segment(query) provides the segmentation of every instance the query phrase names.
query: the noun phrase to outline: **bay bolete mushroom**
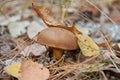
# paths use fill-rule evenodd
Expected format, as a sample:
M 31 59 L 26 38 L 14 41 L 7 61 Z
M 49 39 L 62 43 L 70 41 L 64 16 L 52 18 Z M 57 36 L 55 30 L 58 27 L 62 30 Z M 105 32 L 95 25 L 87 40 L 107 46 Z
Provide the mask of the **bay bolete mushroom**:
M 48 46 L 53 48 L 53 54 L 54 58 L 59 59 L 62 57 L 64 49 L 65 50 L 74 50 L 78 48 L 77 39 L 73 33 L 72 32 L 62 28 L 50 27 L 48 28 L 47 28 L 43 30 L 39 33 L 37 41 L 38 41 L 38 43 Z

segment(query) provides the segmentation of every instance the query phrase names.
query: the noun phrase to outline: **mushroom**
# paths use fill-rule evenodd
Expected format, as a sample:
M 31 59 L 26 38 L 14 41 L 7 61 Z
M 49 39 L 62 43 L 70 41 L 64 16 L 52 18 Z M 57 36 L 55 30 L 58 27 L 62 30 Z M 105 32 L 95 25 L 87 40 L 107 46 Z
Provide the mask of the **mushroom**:
M 74 34 L 70 31 L 62 28 L 50 27 L 48 28 L 47 28 L 41 31 L 38 35 L 38 37 L 37 42 L 43 45 L 45 45 L 51 47 L 52 47 L 53 51 L 53 57 L 56 59 L 60 59 L 62 57 L 64 49 L 65 50 L 74 50 L 78 48 L 77 39 Z

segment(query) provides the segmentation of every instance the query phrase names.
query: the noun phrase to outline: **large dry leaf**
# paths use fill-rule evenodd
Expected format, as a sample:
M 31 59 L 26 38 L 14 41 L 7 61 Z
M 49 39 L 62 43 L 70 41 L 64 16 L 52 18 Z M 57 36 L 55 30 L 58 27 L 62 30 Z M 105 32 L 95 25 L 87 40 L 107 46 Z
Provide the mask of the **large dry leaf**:
M 21 64 L 22 63 L 19 62 L 15 63 L 6 67 L 5 66 L 5 71 L 9 74 L 17 78 L 18 77 L 20 77 L 21 73 L 20 72 L 20 68 Z
M 41 64 L 35 63 L 37 62 L 33 62 L 30 60 L 24 60 L 23 62 L 22 60 L 21 69 L 21 78 L 20 76 L 19 80 L 47 80 L 50 74 L 48 69 L 46 68 Z
M 59 22 L 56 21 L 53 17 L 50 10 L 43 5 L 39 5 L 35 3 L 33 3 L 33 7 L 36 12 L 39 16 L 41 19 L 42 17 L 42 19 L 47 26 L 50 27 L 57 27 L 66 29 L 74 33 L 75 34 L 80 33 L 78 34 L 82 34 L 82 32 L 81 32 L 78 30 L 77 30 L 75 26 L 69 27 L 65 26 Z
M 83 54 L 83 55 L 88 56 L 93 56 L 98 54 L 99 52 L 99 47 L 97 45 L 89 36 L 85 35 L 76 35 L 76 36 L 78 39 L 78 44 Z
M 54 19 L 52 16 L 52 12 L 46 7 L 42 5 L 38 5 L 37 3 L 33 3 L 33 7 L 34 9 L 37 13 L 43 20 L 48 26 L 53 26 L 51 25 L 55 26 L 62 25 L 59 23 L 55 20 Z

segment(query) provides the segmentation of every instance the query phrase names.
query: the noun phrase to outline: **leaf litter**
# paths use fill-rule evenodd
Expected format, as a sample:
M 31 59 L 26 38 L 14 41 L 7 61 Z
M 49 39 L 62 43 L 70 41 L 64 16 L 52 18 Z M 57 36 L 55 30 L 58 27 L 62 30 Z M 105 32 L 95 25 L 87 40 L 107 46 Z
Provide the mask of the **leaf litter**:
M 25 1 L 14 1 L 10 0 L 9 2 L 5 1 L 3 1 L 4 5 L 6 5 L 2 7 L 0 18 L 2 30 L 4 28 L 3 32 L 6 32 L 0 34 L 0 66 L 5 67 L 9 70 L 5 72 L 3 68 L 0 69 L 0 73 L 1 73 L 3 77 L 0 77 L 0 79 L 3 79 L 7 77 L 8 80 L 13 79 L 11 80 L 15 80 L 14 76 L 13 74 L 17 75 L 19 74 L 15 72 L 19 70 L 19 68 L 15 68 L 17 64 L 16 63 L 18 60 L 23 61 L 21 67 L 20 72 L 18 73 L 22 73 L 22 77 L 16 77 L 20 80 L 28 80 L 26 79 L 32 80 L 30 79 L 39 80 L 40 78 L 43 80 L 80 80 L 78 79 L 85 80 L 108 80 L 106 79 L 115 80 L 119 80 L 119 76 L 120 72 L 119 67 L 120 62 L 119 55 L 119 33 L 120 28 L 119 27 L 119 18 L 112 18 L 116 12 L 119 13 L 119 7 L 117 6 L 120 2 L 116 3 L 116 0 L 106 1 L 105 3 L 103 0 L 103 5 L 97 3 L 97 0 L 96 3 L 95 3 L 90 0 L 82 1 L 77 0 L 77 3 L 74 1 L 58 2 L 60 1 L 49 1 L 39 0 L 36 4 L 36 0 L 32 1 L 33 0 Z M 72 32 L 74 34 L 80 36 L 76 37 L 78 40 L 78 44 L 80 47 L 76 50 L 70 51 L 64 50 L 64 53 L 60 60 L 54 60 L 53 56 L 51 53 L 53 52 L 51 48 L 46 47 L 42 48 L 39 46 L 43 46 L 37 44 L 35 39 L 42 29 L 46 28 L 46 26 L 49 27 L 57 27 L 65 29 Z M 19 24 L 23 27 L 16 26 L 12 28 L 8 28 L 11 23 L 12 23 L 27 21 L 31 23 L 31 24 L 24 25 L 21 23 Z M 108 9 L 108 14 L 99 15 L 100 14 L 98 13 L 103 14 L 104 9 Z M 74 9 L 73 11 L 67 12 L 68 7 Z M 53 9 L 55 12 L 59 10 L 60 10 L 58 14 L 52 13 Z M 24 57 L 29 60 L 24 60 L 26 61 L 20 60 Z M 89 27 L 90 31 L 87 31 L 87 34 L 84 33 Z M 12 19 L 12 16 L 14 20 L 11 20 L 7 21 L 8 19 Z M 43 22 L 38 19 L 42 18 Z M 41 25 L 41 23 L 45 23 L 45 25 Z M 100 42 L 103 45 L 99 46 Z M 112 45 L 117 43 L 117 46 Z M 112 7 L 114 4 L 116 8 Z M 85 40 L 84 42 L 84 38 L 88 41 L 86 42 Z M 79 5 L 74 5 L 74 4 L 78 4 L 79 1 Z M 58 6 L 55 9 L 54 6 Z M 94 8 L 97 10 L 94 12 Z M 65 13 L 62 10 L 66 10 Z M 16 17 L 17 14 L 20 17 Z M 83 28 L 84 29 L 80 29 L 79 27 Z M 46 74 L 43 75 L 44 71 Z M 12 4 L 10 8 L 8 7 Z M 93 14 L 98 14 L 97 16 Z M 6 38 L 8 38 L 7 41 L 6 40 L 5 42 Z M 0 5 L 3 5 L 1 2 Z M 113 8 L 113 10 L 109 9 Z M 40 69 L 42 66 L 42 70 Z M 61 22 L 59 21 L 64 20 Z M 59 8 L 60 7 L 60 9 L 56 9 Z M 87 6 L 92 6 L 90 7 Z M 101 10 L 98 9 L 100 8 Z M 4 15 L 2 14 L 5 13 Z M 38 14 L 39 16 L 36 15 Z M 17 70 L 15 71 L 12 70 Z M 32 74 L 37 74 L 35 75 Z M 12 76 L 10 77 L 7 76 Z

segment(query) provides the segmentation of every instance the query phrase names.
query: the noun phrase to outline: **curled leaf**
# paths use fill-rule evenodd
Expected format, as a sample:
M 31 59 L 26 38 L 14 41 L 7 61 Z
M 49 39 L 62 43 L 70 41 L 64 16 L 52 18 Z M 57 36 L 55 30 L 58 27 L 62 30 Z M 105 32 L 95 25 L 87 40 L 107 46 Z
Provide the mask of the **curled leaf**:
M 33 7 L 35 11 L 36 11 L 40 18 L 42 18 L 42 19 L 46 24 L 48 27 L 51 26 L 57 26 L 62 24 L 59 23 L 55 20 L 54 19 L 52 15 L 52 12 L 46 7 L 42 5 L 38 5 L 37 3 L 33 3 Z
M 89 36 L 85 35 L 76 35 L 76 36 L 78 39 L 78 44 L 83 54 L 83 55 L 88 56 L 93 56 L 98 54 L 99 52 L 99 47 L 97 45 Z
M 71 27 L 64 26 L 64 25 L 56 21 L 53 17 L 50 10 L 44 6 L 43 5 L 39 5 L 35 3 L 33 3 L 33 7 L 36 12 L 39 16 L 44 22 L 48 27 L 56 27 L 65 29 L 70 31 L 75 34 L 81 34 L 83 33 L 79 31 L 74 25 Z
M 33 7 L 36 12 L 39 16 L 41 19 L 42 17 L 42 19 L 47 26 L 50 27 L 56 27 L 63 28 L 72 32 L 75 34 L 80 33 L 78 34 L 82 34 L 83 33 L 76 29 L 77 28 L 73 25 L 72 27 L 68 27 L 62 24 L 54 19 L 50 10 L 44 6 L 43 5 L 39 5 L 35 3 L 33 3 Z

